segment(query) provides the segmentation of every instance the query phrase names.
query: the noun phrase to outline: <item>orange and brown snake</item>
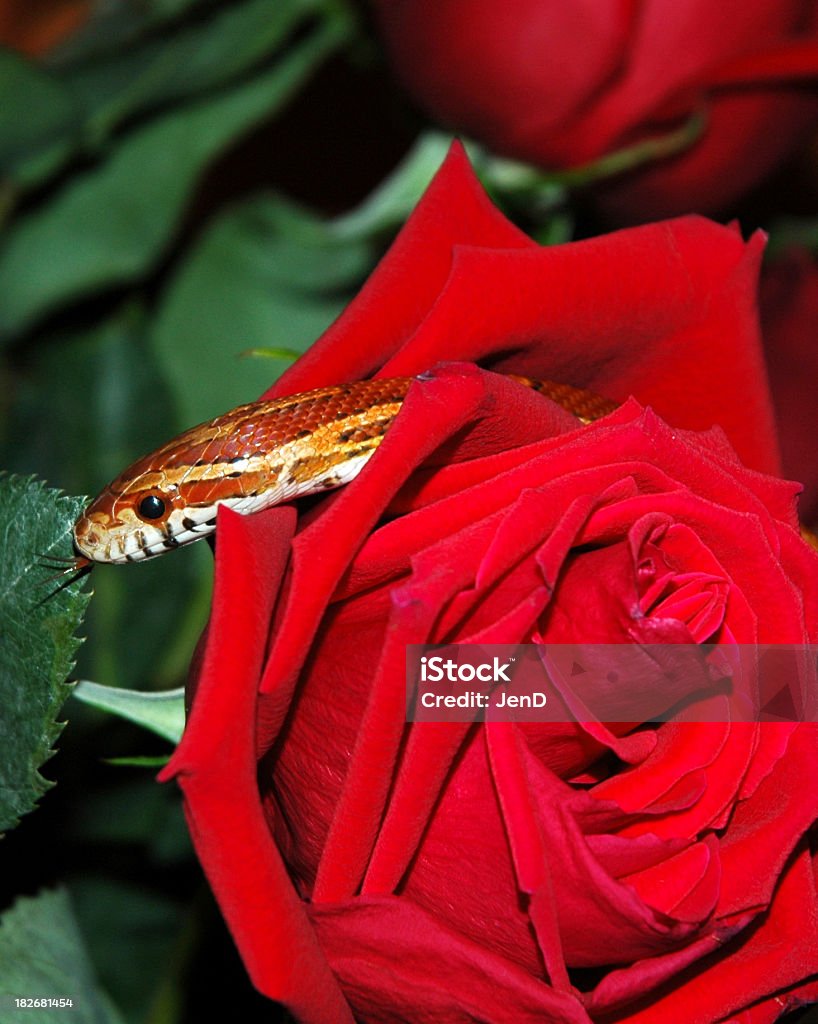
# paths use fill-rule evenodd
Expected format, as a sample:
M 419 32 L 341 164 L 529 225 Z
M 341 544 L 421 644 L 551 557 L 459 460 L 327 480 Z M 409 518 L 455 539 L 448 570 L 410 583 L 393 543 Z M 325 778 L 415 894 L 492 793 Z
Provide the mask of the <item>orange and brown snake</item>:
M 219 504 L 246 514 L 346 484 L 356 476 L 377 449 L 400 410 L 413 378 L 405 377 L 365 380 L 325 387 L 287 397 L 243 405 L 183 433 L 126 469 L 95 498 L 78 518 L 73 528 L 74 556 L 65 572 L 86 572 L 94 563 L 122 563 L 144 560 L 212 534 Z M 614 410 L 617 404 L 591 392 L 562 384 L 509 375 L 512 379 L 539 392 L 586 424 Z

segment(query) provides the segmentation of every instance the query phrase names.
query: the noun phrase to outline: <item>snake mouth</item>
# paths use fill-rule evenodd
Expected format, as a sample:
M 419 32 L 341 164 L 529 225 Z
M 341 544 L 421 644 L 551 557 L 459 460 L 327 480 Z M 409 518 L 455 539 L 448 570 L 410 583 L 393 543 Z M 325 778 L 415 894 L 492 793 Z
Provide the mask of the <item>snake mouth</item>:
M 73 535 L 74 558 L 70 562 L 76 571 L 92 564 L 125 564 L 146 561 L 212 533 L 215 527 L 215 509 L 214 508 L 174 510 L 163 523 L 156 525 L 145 522 L 133 523 L 128 520 L 111 521 L 98 513 L 85 514 L 75 524 Z M 69 561 L 64 560 L 62 564 L 69 568 Z
M 72 545 L 74 556 L 69 560 L 70 564 L 67 571 L 72 571 L 79 574 L 84 574 L 90 571 L 94 564 L 93 560 L 87 557 L 78 547 L 75 540 L 72 540 Z
M 43 599 L 37 603 L 37 607 L 41 606 L 90 572 L 95 563 L 80 552 L 74 544 L 74 556 L 67 558 L 53 558 L 46 556 L 37 563 L 43 569 L 58 570 L 41 581 L 42 585 L 46 585 L 60 581 L 54 589 L 49 591 Z
M 41 558 L 37 563 L 40 567 L 48 569 L 58 570 L 44 582 L 50 582 L 68 575 L 75 576 L 85 575 L 97 563 L 78 553 L 76 556 L 66 559 Z

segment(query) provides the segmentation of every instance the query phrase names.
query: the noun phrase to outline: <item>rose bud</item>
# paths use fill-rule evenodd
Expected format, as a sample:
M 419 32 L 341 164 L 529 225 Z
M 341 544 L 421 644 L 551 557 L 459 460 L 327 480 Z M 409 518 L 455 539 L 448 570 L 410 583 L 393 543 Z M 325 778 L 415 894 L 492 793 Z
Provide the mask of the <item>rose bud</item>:
M 678 213 L 722 211 L 757 184 L 808 138 L 818 116 L 818 5 L 812 0 L 748 0 L 742 3 L 702 3 L 691 0 L 649 0 L 641 5 L 604 0 L 590 4 L 534 0 L 498 3 L 493 0 L 372 0 L 382 35 L 395 69 L 409 91 L 433 117 L 502 154 L 552 170 L 578 167 L 647 141 L 681 132 L 678 151 L 612 181 L 599 197 L 609 214 L 621 222 L 637 222 Z M 704 118 L 702 133 L 686 146 L 684 128 L 696 114 Z

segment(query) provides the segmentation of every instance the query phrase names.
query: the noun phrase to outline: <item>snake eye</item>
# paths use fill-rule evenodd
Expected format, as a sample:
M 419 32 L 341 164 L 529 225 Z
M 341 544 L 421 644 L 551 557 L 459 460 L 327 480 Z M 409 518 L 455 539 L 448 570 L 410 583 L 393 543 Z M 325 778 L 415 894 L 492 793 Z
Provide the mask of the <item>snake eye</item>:
M 157 496 L 151 494 L 142 499 L 138 506 L 137 511 L 138 515 L 143 519 L 152 520 L 158 519 L 164 515 L 166 508 L 165 502 Z

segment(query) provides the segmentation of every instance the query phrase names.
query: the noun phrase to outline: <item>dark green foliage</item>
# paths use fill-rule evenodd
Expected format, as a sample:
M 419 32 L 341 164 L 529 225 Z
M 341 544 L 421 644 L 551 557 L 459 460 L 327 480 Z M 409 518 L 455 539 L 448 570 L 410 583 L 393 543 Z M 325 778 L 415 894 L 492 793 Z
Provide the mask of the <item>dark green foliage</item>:
M 31 811 L 50 784 L 40 773 L 41 766 L 52 756 L 54 744 L 62 728 L 56 718 L 70 690 L 65 681 L 73 665 L 79 641 L 74 635 L 89 598 L 78 581 L 54 593 L 57 584 L 45 582 L 53 572 L 38 565 L 43 557 L 65 557 L 71 555 L 69 528 L 82 506 L 82 499 L 68 498 L 33 479 L 4 476 L 0 480 L 0 679 L 0 831 L 14 827 L 19 817 Z

